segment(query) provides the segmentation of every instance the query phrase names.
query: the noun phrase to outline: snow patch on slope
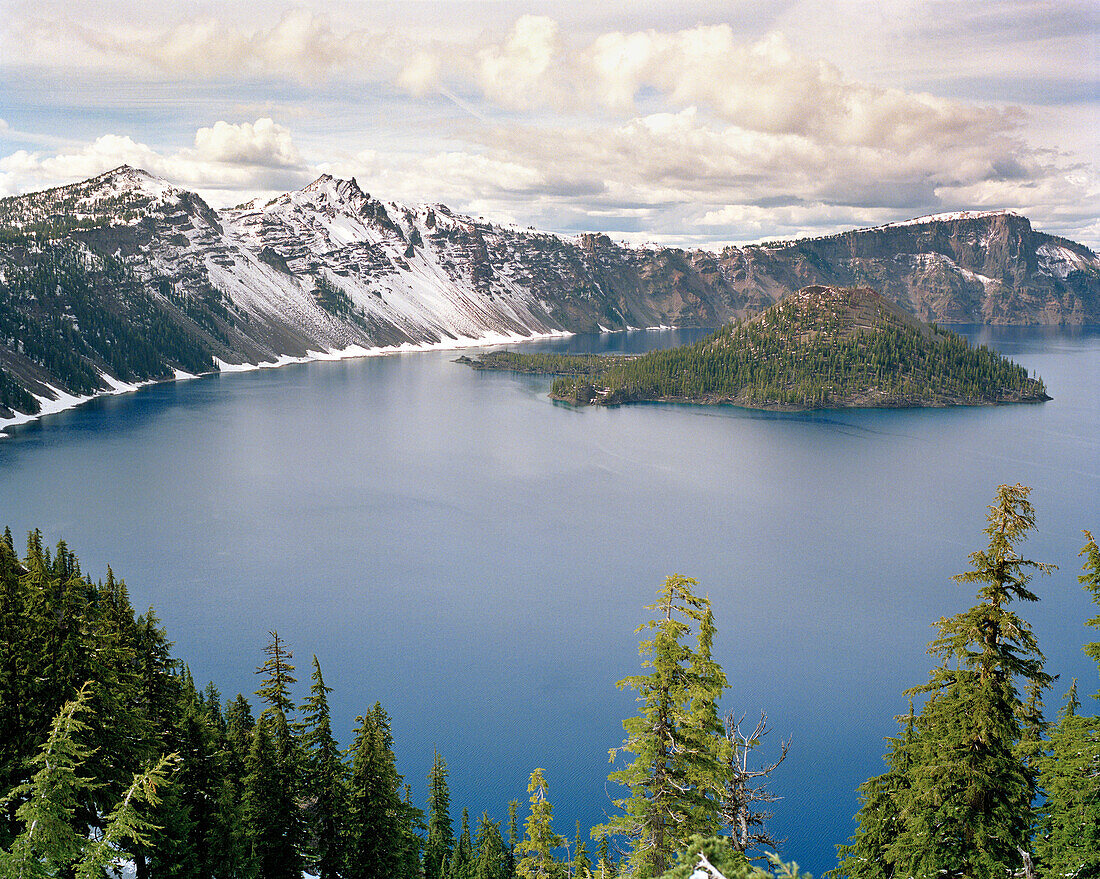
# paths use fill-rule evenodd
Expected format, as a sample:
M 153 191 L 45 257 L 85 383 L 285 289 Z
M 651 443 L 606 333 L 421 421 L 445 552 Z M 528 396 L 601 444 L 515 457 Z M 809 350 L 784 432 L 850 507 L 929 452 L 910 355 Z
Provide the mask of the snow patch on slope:
M 1002 216 L 1009 216 L 1020 217 L 1020 215 L 1008 210 L 988 210 L 984 211 L 961 211 L 941 213 L 923 216 L 903 221 L 892 222 L 875 228 L 891 228 L 930 224 L 937 222 L 946 222 L 962 220 L 971 220 Z
M 573 333 L 557 330 L 525 335 L 517 333 L 490 332 L 478 337 L 456 337 L 428 343 L 404 343 L 397 345 L 366 347 L 355 343 L 341 349 L 310 351 L 304 356 L 279 355 L 270 361 L 236 364 L 213 358 L 219 372 L 228 373 L 246 372 L 298 363 L 332 361 L 397 354 L 497 346 L 541 339 L 571 337 Z M 87 395 L 73 395 L 47 384 L 46 386 L 54 396 L 35 395 L 41 407 L 39 412 L 32 415 L 17 413 L 11 418 L 0 418 L 0 439 L 6 438 L 9 428 L 75 408 L 99 396 L 128 393 L 157 382 L 125 383 L 103 372 L 102 377 L 111 389 Z M 176 369 L 172 381 L 188 380 L 200 377 Z
M 1038 257 L 1040 271 L 1065 280 L 1072 271 L 1084 270 L 1090 266 L 1090 261 L 1082 255 L 1060 244 L 1049 242 L 1043 244 L 1037 248 L 1036 253 Z

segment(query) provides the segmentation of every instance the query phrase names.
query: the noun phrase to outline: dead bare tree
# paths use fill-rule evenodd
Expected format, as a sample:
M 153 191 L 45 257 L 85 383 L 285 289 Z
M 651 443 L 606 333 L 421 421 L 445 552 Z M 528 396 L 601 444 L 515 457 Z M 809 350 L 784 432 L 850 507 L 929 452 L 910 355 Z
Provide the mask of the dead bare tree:
M 736 850 L 746 854 L 756 849 L 768 847 L 773 851 L 784 841 L 777 841 L 766 828 L 766 821 L 772 817 L 773 812 L 757 808 L 761 804 L 772 803 L 781 798 L 767 789 L 766 780 L 787 756 L 791 743 L 791 738 L 781 742 L 781 754 L 775 762 L 759 768 L 750 768 L 749 756 L 769 730 L 766 713 L 762 711 L 759 720 L 751 733 L 747 734 L 742 731 L 745 715 L 737 717 L 732 713 L 726 716 L 727 761 L 728 779 L 720 813 L 724 824 L 731 829 L 731 843 Z

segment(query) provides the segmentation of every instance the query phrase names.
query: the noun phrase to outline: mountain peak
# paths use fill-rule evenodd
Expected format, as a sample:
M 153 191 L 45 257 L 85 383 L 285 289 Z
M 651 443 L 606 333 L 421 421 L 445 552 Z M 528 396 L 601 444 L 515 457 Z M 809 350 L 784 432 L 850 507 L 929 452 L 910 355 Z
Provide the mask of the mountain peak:
M 359 186 L 355 178 L 343 179 L 324 173 L 307 186 L 302 189 L 302 193 L 314 193 L 322 195 L 332 200 L 346 200 L 357 197 L 365 197 L 365 194 Z
M 115 193 L 136 192 L 160 200 L 168 196 L 180 194 L 184 191 L 165 180 L 143 169 L 123 164 L 90 179 L 84 184 L 76 184 L 76 186 L 92 186 L 88 188 L 107 190 Z
M 807 332 L 816 333 L 827 326 L 841 339 L 858 331 L 873 332 L 886 325 L 915 329 L 928 338 L 931 334 L 931 327 L 910 314 L 875 290 L 869 287 L 848 287 L 812 285 L 793 292 L 751 320 L 765 326 L 778 320 L 787 325 L 805 326 Z

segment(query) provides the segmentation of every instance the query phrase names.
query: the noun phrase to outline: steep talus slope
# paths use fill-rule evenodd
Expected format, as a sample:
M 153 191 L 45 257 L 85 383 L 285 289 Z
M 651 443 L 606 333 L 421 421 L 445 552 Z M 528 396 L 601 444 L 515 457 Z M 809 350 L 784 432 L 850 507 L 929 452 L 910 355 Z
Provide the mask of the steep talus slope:
M 710 252 L 626 247 L 599 233 L 565 237 L 460 216 L 441 205 L 408 206 L 371 197 L 354 181 L 323 176 L 308 187 L 270 200 L 215 212 L 197 195 L 126 165 L 85 182 L 0 200 L 0 419 L 37 410 L 36 397 L 94 393 L 127 383 L 171 377 L 177 369 L 192 372 L 361 346 L 457 344 L 480 338 L 663 325 L 714 326 L 754 314 L 805 285 L 872 285 L 913 315 L 941 322 L 1100 323 L 1100 260 L 1082 245 L 1034 232 L 1025 218 L 1001 212 L 937 217 L 827 237 Z

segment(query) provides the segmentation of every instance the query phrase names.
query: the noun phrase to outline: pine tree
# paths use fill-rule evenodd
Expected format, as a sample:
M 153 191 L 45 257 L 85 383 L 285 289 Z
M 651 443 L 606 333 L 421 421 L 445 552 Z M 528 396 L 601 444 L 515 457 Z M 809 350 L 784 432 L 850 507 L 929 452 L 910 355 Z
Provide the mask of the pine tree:
M 290 694 L 290 687 L 298 681 L 293 675 L 295 668 L 289 661 L 294 657 L 276 630 L 269 632 L 271 639 L 264 651 L 267 658 L 263 664 L 256 669 L 256 674 L 266 675 L 256 693 L 271 709 L 278 711 L 288 718 L 295 706 Z
M 1100 878 L 1100 718 L 1081 714 L 1075 679 L 1066 695 L 1066 704 L 1051 734 L 1047 753 L 1040 757 L 1041 786 L 1047 797 L 1040 810 L 1039 830 L 1035 845 L 1041 875 L 1046 879 L 1059 879 L 1066 876 L 1088 879 Z M 1080 553 L 1086 557 L 1084 572 L 1078 579 L 1091 594 L 1094 602 L 1100 607 L 1100 550 L 1091 534 L 1085 531 L 1087 543 Z M 1100 642 L 1088 642 L 1083 650 L 1100 665 Z M 1100 615 L 1087 620 L 1086 625 L 1100 630 Z
M 506 873 L 507 879 L 513 879 L 516 875 L 517 860 L 516 853 L 519 842 L 518 823 L 517 813 L 519 804 L 517 800 L 513 799 L 508 803 L 508 827 Z
M 256 721 L 246 767 L 247 773 L 244 786 L 244 818 L 248 830 L 253 868 L 261 879 L 300 879 L 302 867 L 299 846 L 298 812 L 290 781 L 281 768 L 275 725 L 282 714 L 276 711 L 266 711 Z
M 443 879 L 443 865 L 451 857 L 454 847 L 454 837 L 452 823 L 449 811 L 450 799 L 447 764 L 443 757 L 436 750 L 433 760 L 433 764 L 428 776 L 429 785 L 428 796 L 429 815 L 427 837 L 424 850 L 424 879 Z
M 350 755 L 352 761 L 349 785 L 348 816 L 346 826 L 346 859 L 344 876 L 348 879 L 391 879 L 399 872 L 403 825 L 403 809 L 399 794 L 401 777 L 397 772 L 388 717 L 378 702 L 373 710 L 364 717 L 360 717 Z
M 476 853 L 473 864 L 472 879 L 505 879 L 506 863 L 506 851 L 499 824 L 489 820 L 487 813 L 482 814 L 476 830 Z
M 1037 601 L 1028 587 L 1033 571 L 1048 573 L 1054 566 L 1022 558 L 1015 548 L 1036 525 L 1027 487 L 1001 485 L 987 517 L 988 548 L 971 554 L 972 569 L 954 578 L 961 583 L 979 583 L 977 606 L 936 623 L 939 633 L 928 649 L 939 661 L 927 684 L 909 690 L 910 696 L 927 696 L 927 701 L 890 757 L 890 772 L 866 785 L 857 836 L 840 852 L 851 876 L 958 877 L 1005 875 L 1024 868 L 1032 823 L 1031 795 L 1035 788 L 1034 769 L 1019 748 L 1028 711 L 1016 689 L 1017 679 L 1040 690 L 1050 685 L 1031 627 L 1007 606 L 1014 600 Z
M 339 877 L 344 858 L 342 842 L 343 832 L 343 819 L 346 809 L 346 768 L 341 758 L 340 750 L 332 734 L 329 707 L 327 697 L 331 689 L 325 685 L 316 655 L 314 655 L 310 694 L 302 707 L 304 733 L 302 741 L 306 761 L 305 788 L 308 805 L 310 847 L 313 855 L 309 863 L 320 879 L 335 879 Z
M 411 786 L 405 783 L 399 818 L 400 830 L 398 869 L 395 879 L 421 879 L 423 872 L 422 858 L 426 828 L 423 811 L 413 806 Z
M 862 784 L 859 789 L 861 807 L 856 816 L 858 824 L 856 833 L 847 844 L 838 846 L 838 867 L 826 875 L 837 879 L 892 879 L 895 875 L 895 856 L 890 847 L 898 835 L 902 820 L 898 807 L 909 786 L 909 771 L 913 760 L 916 716 L 911 698 L 908 715 L 896 719 L 903 724 L 902 735 L 888 739 L 889 749 L 884 759 L 888 768 L 887 772 Z
M 594 836 L 625 835 L 631 847 L 627 861 L 637 877 L 658 877 L 693 834 L 713 835 L 719 826 L 719 800 L 726 785 L 717 704 L 726 683 L 725 675 L 710 655 L 715 630 L 709 600 L 693 594 L 697 581 L 673 574 L 658 591 L 658 602 L 646 607 L 658 615 L 636 631 L 653 631 L 652 637 L 641 642 L 639 651 L 650 673 L 631 676 L 617 683 L 620 688 L 629 687 L 637 691 L 640 714 L 623 722 L 628 737 L 621 747 L 611 751 L 612 762 L 620 752 L 635 754 L 631 765 L 610 774 L 609 779 L 629 789 L 629 795 L 614 802 L 623 812 L 592 832 Z M 694 649 L 684 642 L 695 627 L 697 643 Z
M 579 819 L 576 823 L 576 832 L 574 846 L 574 854 L 570 866 L 570 873 L 573 879 L 592 879 L 592 864 L 588 854 L 587 847 L 580 834 L 580 824 Z
M 561 874 L 561 869 L 553 854 L 554 850 L 565 844 L 565 839 L 552 830 L 552 806 L 547 797 L 548 787 L 541 768 L 536 768 L 530 777 L 528 788 L 530 796 L 530 812 L 525 824 L 525 839 L 520 843 L 519 851 L 522 855 L 516 866 L 517 876 L 527 879 L 553 879 Z
M 75 698 L 64 705 L 51 725 L 48 737 L 32 761 L 32 767 L 38 767 L 32 778 L 14 792 L 23 800 L 17 811 L 17 818 L 23 828 L 8 850 L 0 850 L 0 872 L 15 879 L 33 879 L 69 874 L 79 879 L 98 879 L 106 868 L 128 854 L 124 847 L 128 843 L 149 845 L 149 833 L 156 828 L 143 812 L 156 807 L 160 801 L 158 790 L 169 784 L 169 775 L 177 761 L 176 754 L 161 758 L 156 764 L 135 775 L 105 816 L 102 833 L 91 839 L 75 819 L 79 803 L 95 783 L 92 778 L 80 774 L 91 756 L 91 748 L 81 741 L 92 729 L 82 718 L 90 713 L 90 687 L 86 684 L 80 688 Z
M 616 866 L 611 857 L 609 849 L 609 841 L 607 835 L 600 838 L 597 853 L 597 873 L 598 879 L 617 879 L 618 873 Z
M 464 807 L 462 812 L 461 823 L 461 831 L 452 855 L 448 861 L 447 874 L 448 879 L 471 879 L 473 864 L 473 852 L 469 821 L 468 809 Z

